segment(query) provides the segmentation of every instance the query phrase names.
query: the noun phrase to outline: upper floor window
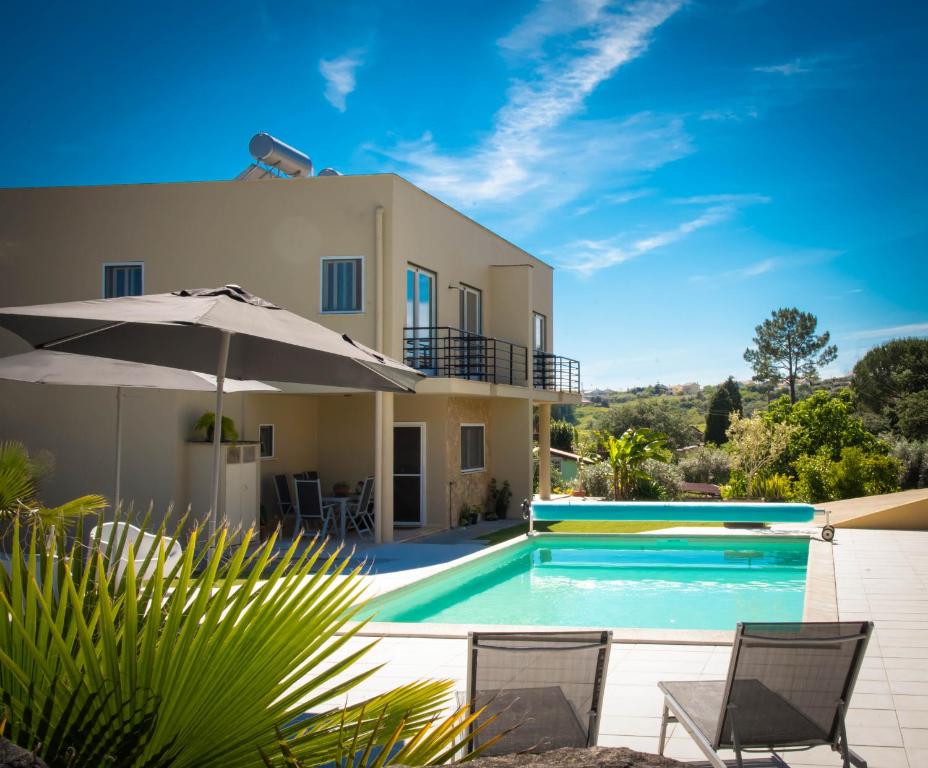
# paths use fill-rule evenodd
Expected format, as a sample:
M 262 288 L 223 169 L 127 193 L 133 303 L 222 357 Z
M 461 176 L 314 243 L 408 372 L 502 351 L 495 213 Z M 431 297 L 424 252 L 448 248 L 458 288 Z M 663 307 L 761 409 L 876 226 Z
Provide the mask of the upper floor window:
M 356 313 L 362 311 L 363 301 L 363 257 L 322 257 L 321 292 L 321 312 L 326 313 Z
M 538 312 L 533 313 L 533 351 L 538 352 L 544 352 L 546 348 L 546 317 Z
M 138 296 L 143 294 L 143 262 L 121 262 L 119 263 L 108 263 L 103 265 L 103 298 L 113 298 L 125 296 Z

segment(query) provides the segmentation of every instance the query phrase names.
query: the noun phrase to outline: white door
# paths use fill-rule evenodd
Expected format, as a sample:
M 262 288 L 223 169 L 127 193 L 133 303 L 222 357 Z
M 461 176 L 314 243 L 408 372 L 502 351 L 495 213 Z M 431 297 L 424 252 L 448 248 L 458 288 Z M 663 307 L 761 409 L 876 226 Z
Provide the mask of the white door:
M 407 364 L 419 370 L 435 374 L 437 365 L 435 348 L 438 331 L 435 327 L 437 306 L 435 293 L 436 275 L 429 271 L 413 265 L 407 265 L 406 317 L 405 348 L 404 352 Z
M 425 496 L 426 424 L 419 422 L 399 422 L 394 424 L 394 444 L 393 448 L 394 460 L 394 524 L 399 527 L 413 527 L 425 525 Z

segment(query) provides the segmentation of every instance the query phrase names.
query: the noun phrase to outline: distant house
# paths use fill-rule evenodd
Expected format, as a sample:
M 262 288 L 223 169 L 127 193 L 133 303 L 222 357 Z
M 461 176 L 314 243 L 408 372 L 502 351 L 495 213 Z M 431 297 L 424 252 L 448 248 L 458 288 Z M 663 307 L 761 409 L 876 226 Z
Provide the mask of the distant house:
M 592 459 L 551 447 L 550 452 L 550 460 L 552 468 L 556 468 L 560 473 L 562 481 L 566 483 L 575 480 L 578 474 L 578 468 L 581 461 L 585 464 L 590 465 L 595 463 Z M 538 448 L 536 446 L 533 451 L 536 461 L 538 456 Z

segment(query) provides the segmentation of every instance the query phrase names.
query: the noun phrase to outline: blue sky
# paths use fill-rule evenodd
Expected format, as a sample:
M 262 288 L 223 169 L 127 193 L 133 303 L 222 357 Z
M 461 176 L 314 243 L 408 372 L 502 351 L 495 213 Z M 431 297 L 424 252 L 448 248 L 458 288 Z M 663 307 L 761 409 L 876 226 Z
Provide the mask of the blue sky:
M 840 348 L 830 373 L 846 372 L 867 348 L 895 335 L 928 335 L 928 65 L 928 7 L 919 2 L 641 0 L 628 3 L 587 0 L 464 2 L 275 3 L 7 3 L 0 12 L 0 62 L 3 66 L 0 186 L 89 184 L 233 178 L 248 163 L 247 141 L 263 129 L 346 173 L 397 172 L 556 266 L 555 351 L 582 360 L 585 385 L 621 387 L 647 383 L 712 382 L 749 373 L 741 356 L 757 324 L 778 306 L 796 306 L 817 314 Z

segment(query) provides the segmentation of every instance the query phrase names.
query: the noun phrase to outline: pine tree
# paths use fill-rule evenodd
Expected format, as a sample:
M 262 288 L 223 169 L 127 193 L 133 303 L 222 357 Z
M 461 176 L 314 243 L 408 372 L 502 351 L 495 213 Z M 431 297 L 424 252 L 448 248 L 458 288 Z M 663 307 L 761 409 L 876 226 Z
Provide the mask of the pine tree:
M 742 398 L 740 390 L 740 386 L 731 375 L 727 380 L 720 385 L 728 391 L 732 406 L 732 410 L 737 412 L 739 416 L 743 416 L 743 407 Z
M 714 394 L 710 402 L 706 418 L 706 426 L 704 440 L 706 444 L 713 444 L 720 445 L 728 441 L 726 433 L 729 426 L 731 413 L 735 410 L 728 388 L 721 384 Z

